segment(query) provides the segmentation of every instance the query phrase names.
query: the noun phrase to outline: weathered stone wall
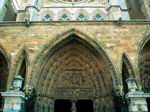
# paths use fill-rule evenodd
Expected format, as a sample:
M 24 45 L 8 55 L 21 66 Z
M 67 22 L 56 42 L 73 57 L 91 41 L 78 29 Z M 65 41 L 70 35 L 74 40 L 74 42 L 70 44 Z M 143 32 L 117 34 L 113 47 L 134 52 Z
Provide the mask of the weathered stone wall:
M 27 67 L 26 86 L 28 86 L 32 69 L 34 63 L 36 58 L 42 50 L 47 48 L 44 48 L 45 45 L 50 45 L 54 46 L 55 44 L 63 34 L 73 29 L 77 30 L 82 33 L 86 35 L 97 42 L 106 52 L 110 58 L 116 70 L 117 74 L 120 80 L 121 79 L 121 75 L 122 57 L 124 52 L 127 57 L 128 57 L 136 75 L 138 75 L 138 71 L 137 67 L 138 63 L 138 49 L 140 48 L 141 42 L 145 40 L 143 39 L 149 38 L 148 36 L 150 33 L 150 28 L 148 24 L 150 24 L 149 22 L 126 22 L 122 25 L 118 26 L 115 22 L 49 22 L 45 23 L 32 23 L 30 27 L 26 27 L 24 23 L 6 23 L 0 24 L 0 45 L 5 49 L 8 54 L 10 65 L 10 70 L 8 82 L 8 87 L 10 87 L 12 81 L 11 81 L 14 74 L 15 69 L 18 69 L 14 67 L 16 65 L 17 61 L 20 56 L 23 49 L 25 49 L 28 63 L 27 62 Z M 86 36 L 85 39 L 86 41 Z

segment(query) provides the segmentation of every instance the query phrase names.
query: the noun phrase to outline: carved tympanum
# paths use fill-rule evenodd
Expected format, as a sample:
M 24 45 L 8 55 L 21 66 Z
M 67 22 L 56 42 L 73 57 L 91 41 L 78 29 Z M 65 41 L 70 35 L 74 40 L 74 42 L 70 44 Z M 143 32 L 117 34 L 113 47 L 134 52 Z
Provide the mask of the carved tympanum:
M 41 72 L 38 74 L 42 74 L 38 78 L 38 84 L 37 91 L 38 96 L 50 98 L 48 97 L 52 97 L 56 99 L 68 99 L 72 100 L 85 99 L 92 99 L 97 95 L 100 99 L 102 96 L 105 102 L 106 99 L 107 103 L 102 102 L 104 106 L 100 106 L 100 108 L 111 111 L 112 109 L 112 105 L 113 105 L 111 100 L 112 82 L 111 76 L 107 67 L 101 55 L 98 54 L 96 50 L 85 42 L 81 42 L 77 39 L 73 39 L 68 42 L 64 43 L 59 43 L 59 45 L 51 51 L 43 61 L 42 59 Z M 44 99 L 42 99 L 43 104 L 41 105 L 44 105 Z M 105 106 L 106 103 L 109 106 Z

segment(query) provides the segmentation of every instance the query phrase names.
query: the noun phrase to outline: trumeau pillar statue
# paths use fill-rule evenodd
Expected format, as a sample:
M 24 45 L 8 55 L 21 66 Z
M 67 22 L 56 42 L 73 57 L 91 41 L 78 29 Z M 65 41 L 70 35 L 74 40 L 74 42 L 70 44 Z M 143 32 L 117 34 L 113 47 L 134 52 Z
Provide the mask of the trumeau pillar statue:
M 126 94 L 127 104 L 128 102 L 128 108 L 129 112 L 148 112 L 146 100 L 146 97 L 150 97 L 150 94 L 144 93 L 144 92 L 140 90 L 138 86 L 139 86 L 137 79 L 132 76 L 131 76 L 126 80 L 129 92 Z
M 54 112 L 54 101 L 51 97 L 48 101 L 48 108 L 49 112 Z
M 13 112 L 11 111 L 16 112 L 23 112 L 25 111 L 24 104 L 25 100 L 25 96 L 24 92 L 20 91 L 20 89 L 22 85 L 23 78 L 20 76 L 18 75 L 14 77 L 13 85 L 13 89 L 11 90 L 5 91 L 7 92 L 2 92 L 2 95 L 4 99 L 4 105 L 3 112 Z
M 100 103 L 98 98 L 97 97 L 94 101 L 94 112 L 99 112 L 99 109 L 100 105 L 99 107 Z
M 75 101 L 72 101 L 71 112 L 77 112 L 76 104 Z

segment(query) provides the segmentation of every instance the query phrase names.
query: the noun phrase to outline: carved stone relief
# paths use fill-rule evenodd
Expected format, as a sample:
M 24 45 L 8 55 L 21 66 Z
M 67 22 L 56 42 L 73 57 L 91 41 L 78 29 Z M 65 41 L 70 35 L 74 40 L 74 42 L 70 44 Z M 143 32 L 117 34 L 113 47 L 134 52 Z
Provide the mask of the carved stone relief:
M 140 69 L 141 75 L 140 75 L 142 86 L 145 92 L 149 92 L 150 90 L 150 53 L 145 55 L 144 55 L 141 60 L 140 67 Z
M 44 63 L 43 61 L 41 76 L 39 77 L 37 91 L 38 96 L 42 97 L 40 102 L 44 102 L 42 104 L 42 110 L 43 112 L 47 112 L 47 109 L 55 105 L 47 105 L 49 101 L 48 102 L 49 97 L 52 97 L 56 99 L 68 99 L 72 100 L 85 99 L 93 99 L 97 94 L 99 97 L 99 99 L 104 98 L 107 102 L 107 106 L 105 105 L 106 103 L 100 101 L 100 106 L 96 107 L 98 111 L 96 112 L 100 112 L 101 108 L 104 108 L 107 112 L 111 111 L 112 105 L 113 105 L 111 101 L 112 82 L 110 73 L 109 73 L 102 57 L 98 55 L 94 49 L 79 41 L 74 39 L 65 44 L 63 44 L 61 48 L 57 47 L 56 52 L 55 52 L 51 55 L 49 55 L 46 59 Z M 44 97 L 47 97 L 47 100 L 43 100 L 45 99 Z
M 89 81 L 89 80 L 85 75 L 84 77 L 84 73 L 83 70 L 67 70 L 66 73 L 65 71 L 63 75 L 62 73 L 62 76 L 58 82 L 56 86 L 55 96 L 56 95 L 60 96 L 64 95 L 68 97 L 70 96 L 70 97 L 72 96 L 77 97 L 81 96 L 80 97 L 82 96 L 83 98 L 85 95 L 88 96 L 93 96 L 92 90 L 93 92 L 91 81 Z

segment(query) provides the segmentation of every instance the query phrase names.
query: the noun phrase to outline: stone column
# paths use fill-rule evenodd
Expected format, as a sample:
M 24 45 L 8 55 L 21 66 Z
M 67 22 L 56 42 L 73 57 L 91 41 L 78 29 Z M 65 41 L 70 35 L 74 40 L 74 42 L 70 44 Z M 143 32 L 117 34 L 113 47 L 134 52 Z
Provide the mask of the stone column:
M 150 94 L 146 93 L 145 93 L 138 88 L 138 84 L 137 79 L 133 77 L 129 77 L 126 81 L 128 86 L 129 91 L 126 95 L 126 99 L 128 104 L 128 108 L 129 112 L 148 112 L 147 104 L 146 101 L 146 97 L 150 97 Z
M 3 112 L 24 112 L 25 110 L 24 106 L 25 100 L 25 96 L 24 92 L 20 91 L 21 85 L 22 85 L 22 81 L 23 79 L 19 76 L 15 76 L 13 84 L 13 89 L 11 90 L 5 91 L 7 92 L 2 92 L 2 96 L 4 99 L 4 105 Z
M 101 109 L 100 105 L 100 101 L 98 96 L 95 96 L 97 97 L 93 100 L 93 104 L 94 112 L 100 112 L 100 107 Z M 103 103 L 102 101 L 101 103 Z
M 0 21 L 3 21 L 7 10 L 7 4 L 8 0 L 0 0 Z

